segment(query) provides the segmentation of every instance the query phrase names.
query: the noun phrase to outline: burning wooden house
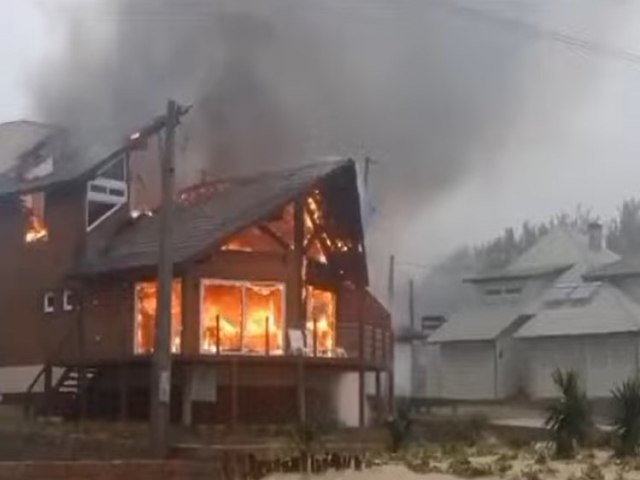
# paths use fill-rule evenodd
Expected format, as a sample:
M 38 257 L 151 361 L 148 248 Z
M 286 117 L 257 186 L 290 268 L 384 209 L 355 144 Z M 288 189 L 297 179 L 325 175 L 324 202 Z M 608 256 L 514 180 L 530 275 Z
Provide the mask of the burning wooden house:
M 332 418 L 349 425 L 364 425 L 376 408 L 384 408 L 392 398 L 392 335 L 389 312 L 367 291 L 368 277 L 355 164 L 351 160 L 318 163 L 288 170 L 202 182 L 180 192 L 173 212 L 173 234 L 170 239 L 174 265 L 171 349 L 173 354 L 172 416 L 185 422 L 272 423 Z M 41 135 L 10 152 L 14 159 L 9 168 L 0 169 L 0 229 L 3 239 L 0 256 L 0 389 L 5 402 L 38 398 L 38 407 L 99 416 L 143 418 L 148 415 L 150 364 L 154 346 L 157 296 L 158 220 L 155 214 L 134 212 L 132 175 L 141 141 L 163 129 L 162 118 L 121 146 L 93 160 L 73 161 L 54 140 L 59 133 L 43 125 Z

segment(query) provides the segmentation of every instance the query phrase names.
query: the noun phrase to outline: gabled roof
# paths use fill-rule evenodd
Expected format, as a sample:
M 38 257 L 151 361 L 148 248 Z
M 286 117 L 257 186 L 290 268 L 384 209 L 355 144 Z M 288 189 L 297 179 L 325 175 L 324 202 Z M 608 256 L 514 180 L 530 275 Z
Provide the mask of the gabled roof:
M 47 189 L 66 182 L 89 178 L 102 167 L 140 142 L 164 128 L 166 123 L 166 115 L 160 115 L 139 130 L 137 139 L 130 138 L 124 142 L 113 135 L 108 138 L 102 138 L 100 143 L 80 150 L 68 143 L 67 132 L 62 128 L 54 125 L 24 120 L 4 123 L 0 124 L 0 196 L 24 193 Z M 60 140 L 53 163 L 53 169 L 51 173 L 44 176 L 28 179 L 17 174 L 17 167 L 28 154 L 56 140 Z M 188 113 L 190 107 L 181 107 L 179 113 L 180 118 Z
M 332 212 L 341 229 L 346 230 L 362 242 L 363 236 L 360 218 L 360 208 L 355 165 L 351 159 L 334 162 L 322 162 L 282 171 L 265 173 L 233 181 L 228 188 L 222 190 L 203 202 L 189 205 L 177 203 L 174 210 L 171 245 L 173 259 L 176 264 L 195 259 L 237 232 L 271 216 L 295 198 L 323 182 L 340 192 L 341 198 L 335 199 Z M 95 274 L 119 271 L 156 265 L 158 258 L 158 216 L 140 216 L 116 235 L 103 251 L 90 251 L 80 267 L 79 274 Z M 366 283 L 366 263 L 363 251 L 358 253 L 362 270 L 361 275 Z
M 559 274 L 571 267 L 580 267 L 574 270 L 578 275 L 592 268 L 614 262 L 619 259 L 618 255 L 605 248 L 594 250 L 589 247 L 588 237 L 572 229 L 564 227 L 556 227 L 520 256 L 513 261 L 507 268 L 499 271 L 483 273 L 466 280 L 472 282 L 478 282 L 508 279 L 520 279 Z
M 610 284 L 603 284 L 589 301 L 574 304 L 568 303 L 558 306 L 541 306 L 536 315 L 518 330 L 514 336 L 518 338 L 531 338 L 557 336 L 572 336 L 631 332 L 640 331 L 640 306 L 624 294 L 621 290 Z
M 478 304 L 454 313 L 448 321 L 428 338 L 428 343 L 442 343 L 458 341 L 490 341 L 495 339 L 523 314 L 523 306 L 516 304 Z
M 0 124 L 0 175 L 4 174 L 16 166 L 20 157 L 21 156 L 44 141 L 50 136 L 60 130 L 53 125 L 31 121 L 19 120 Z

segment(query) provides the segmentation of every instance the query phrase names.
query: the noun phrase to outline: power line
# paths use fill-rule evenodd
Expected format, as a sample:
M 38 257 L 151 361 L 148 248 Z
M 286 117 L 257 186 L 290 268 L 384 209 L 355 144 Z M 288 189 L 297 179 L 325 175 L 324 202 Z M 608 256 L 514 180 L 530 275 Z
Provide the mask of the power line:
M 618 60 L 636 65 L 640 65 L 640 54 L 632 51 L 605 44 L 598 43 L 564 33 L 527 22 L 516 18 L 499 15 L 475 8 L 462 5 L 456 2 L 448 1 L 440 4 L 446 9 L 452 12 L 456 12 L 493 24 L 518 30 L 532 37 L 544 39 L 564 44 L 572 47 L 576 47 L 604 58 L 609 58 Z
M 640 65 L 640 53 L 606 44 L 598 43 L 549 28 L 544 27 L 515 18 L 464 5 L 454 1 L 448 0 L 431 2 L 427 5 L 436 5 L 451 13 L 463 15 L 487 23 L 516 30 L 531 37 L 544 39 L 582 50 L 600 57 L 613 59 L 634 65 Z M 152 8 L 158 4 L 144 0 L 138 0 L 135 4 L 135 9 L 129 10 L 126 15 L 122 11 L 116 12 L 99 11 L 83 12 L 75 8 L 71 13 L 80 17 L 95 20 L 116 20 L 164 21 L 168 22 L 177 21 L 208 21 L 219 13 L 210 2 L 198 0 L 187 0 L 159 8 Z M 350 8 L 364 8 L 368 10 L 382 11 L 386 14 L 391 14 L 399 10 L 363 3 L 358 3 Z M 288 3 L 282 1 L 274 4 L 279 7 L 283 7 Z

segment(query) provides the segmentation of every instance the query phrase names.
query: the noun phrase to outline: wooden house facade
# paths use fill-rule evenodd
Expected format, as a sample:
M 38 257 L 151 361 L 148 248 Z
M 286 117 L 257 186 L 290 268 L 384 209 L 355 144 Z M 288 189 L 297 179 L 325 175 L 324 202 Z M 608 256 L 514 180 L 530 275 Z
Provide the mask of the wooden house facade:
M 331 419 L 350 425 L 365 425 L 374 410 L 390 406 L 392 395 L 392 333 L 389 312 L 367 291 L 368 277 L 355 165 L 352 160 L 326 162 L 251 176 L 202 182 L 180 192 L 175 201 L 170 246 L 174 263 L 171 346 L 173 355 L 172 416 L 186 423 L 272 423 Z M 53 169 L 42 167 L 44 152 L 33 161 L 34 148 L 19 152 L 17 164 L 32 161 L 28 172 L 0 170 L 0 226 L 5 240 L 0 251 L 0 389 L 5 402 L 37 398 L 40 410 L 105 417 L 144 417 L 148 416 L 150 368 L 155 337 L 158 219 L 152 211 L 135 212 L 132 181 L 141 142 L 163 130 L 162 117 L 129 142 L 93 160 L 69 161 L 69 151 L 52 153 Z M 30 379 L 3 391 L 3 380 L 9 383 L 19 374 Z M 50 137 L 44 137 L 37 148 L 49 148 Z

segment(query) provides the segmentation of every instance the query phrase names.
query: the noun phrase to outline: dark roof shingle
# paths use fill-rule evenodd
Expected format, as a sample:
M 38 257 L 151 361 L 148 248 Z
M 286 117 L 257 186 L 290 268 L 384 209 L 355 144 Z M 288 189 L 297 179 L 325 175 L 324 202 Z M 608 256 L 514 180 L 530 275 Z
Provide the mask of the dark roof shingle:
M 172 253 L 175 264 L 189 260 L 238 231 L 270 215 L 323 179 L 340 171 L 350 170 L 355 181 L 355 165 L 350 159 L 336 162 L 323 162 L 278 172 L 265 173 L 235 182 L 233 186 L 218 193 L 202 203 L 188 205 L 176 203 L 172 221 Z M 96 274 L 152 266 L 157 263 L 158 253 L 157 230 L 158 232 L 158 216 L 141 216 L 112 239 L 103 252 L 89 252 L 80 268 L 80 274 Z

